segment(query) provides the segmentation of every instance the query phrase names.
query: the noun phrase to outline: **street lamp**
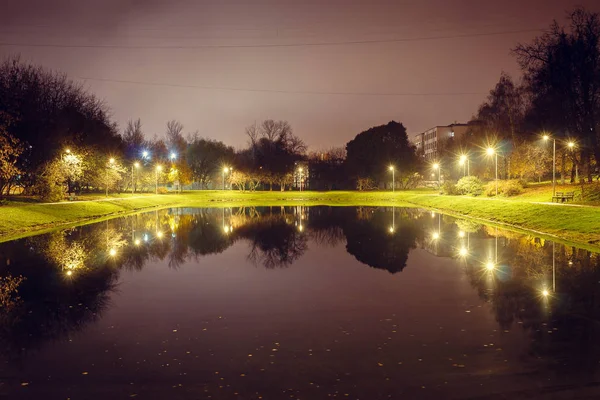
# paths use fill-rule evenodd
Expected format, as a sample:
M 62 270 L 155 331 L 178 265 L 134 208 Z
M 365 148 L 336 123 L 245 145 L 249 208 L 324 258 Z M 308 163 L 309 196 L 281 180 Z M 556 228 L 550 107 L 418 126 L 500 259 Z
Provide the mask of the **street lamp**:
M 440 189 L 441 187 L 441 167 L 439 163 L 434 163 L 433 165 L 433 169 L 436 170 L 438 170 L 438 185 Z
M 140 167 L 140 166 L 139 162 L 134 162 L 132 165 L 132 196 L 134 193 L 134 166 L 136 169 Z
M 578 180 L 578 166 L 576 157 L 573 157 L 574 161 L 576 174 L 575 180 L 576 184 Z M 571 141 L 570 140 L 567 144 L 568 148 L 572 151 L 575 147 L 576 146 L 575 142 Z
M 231 170 L 227 167 L 224 167 L 223 171 L 222 172 L 223 186 L 223 190 L 225 190 L 225 174 L 229 172 Z
M 496 198 L 498 195 L 498 156 L 497 152 L 494 148 L 490 147 L 488 147 L 486 151 L 487 155 L 491 156 L 495 155 L 495 186 Z
M 177 156 L 175 152 L 171 152 L 170 155 L 170 160 L 172 161 L 177 158 Z
M 555 196 L 556 188 L 556 139 L 552 137 L 553 143 L 553 164 L 552 183 L 553 197 Z M 550 140 L 550 136 L 548 135 L 544 135 L 543 138 L 546 141 Z
M 157 165 L 155 169 L 155 194 L 158 194 L 158 176 L 160 171 L 162 171 L 162 167 L 161 165 Z
M 300 191 L 304 190 L 303 189 L 303 168 L 299 166 L 298 171 L 300 182 Z
M 390 165 L 389 168 L 389 169 L 392 173 L 392 191 L 395 192 L 395 170 L 394 166 Z
M 463 176 L 467 176 L 467 175 L 470 176 L 470 161 L 466 154 L 464 154 L 460 156 L 459 161 L 459 163 L 462 167 L 463 165 Z M 465 163 L 466 165 L 466 175 L 465 174 Z
M 145 149 L 142 153 L 142 157 L 145 159 L 147 159 L 149 156 L 149 152 L 146 150 Z
M 115 159 L 114 158 L 110 158 L 106 168 L 106 197 L 108 197 L 108 192 L 109 178 L 108 176 L 109 172 L 109 168 L 115 163 Z

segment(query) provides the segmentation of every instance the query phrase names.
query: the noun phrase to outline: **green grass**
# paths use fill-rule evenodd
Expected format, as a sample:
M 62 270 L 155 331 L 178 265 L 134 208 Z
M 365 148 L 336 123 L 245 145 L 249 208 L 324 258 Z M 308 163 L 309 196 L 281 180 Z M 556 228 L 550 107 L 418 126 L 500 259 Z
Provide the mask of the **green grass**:
M 338 206 L 415 206 L 438 209 L 450 214 L 471 217 L 490 223 L 510 226 L 514 228 L 534 231 L 547 236 L 555 236 L 568 241 L 583 243 L 594 248 L 600 248 L 600 207 L 579 207 L 533 203 L 539 201 L 548 202 L 551 198 L 551 186 L 537 186 L 514 198 L 489 199 L 485 197 L 441 196 L 432 190 L 421 190 L 389 192 L 268 192 L 207 191 L 187 192 L 182 194 L 150 195 L 124 194 L 111 198 L 108 202 L 101 199 L 89 201 L 65 202 L 60 204 L 14 203 L 0 207 L 0 242 L 50 229 L 88 222 L 100 218 L 105 218 L 149 209 L 180 206 L 193 207 L 208 207 L 321 205 Z

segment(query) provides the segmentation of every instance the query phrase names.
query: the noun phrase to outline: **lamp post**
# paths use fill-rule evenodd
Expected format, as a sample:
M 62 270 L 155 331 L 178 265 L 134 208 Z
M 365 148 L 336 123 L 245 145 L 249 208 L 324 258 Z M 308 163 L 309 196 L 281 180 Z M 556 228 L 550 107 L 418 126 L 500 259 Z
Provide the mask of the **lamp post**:
M 573 157 L 575 166 L 576 175 L 575 179 L 575 183 L 579 182 L 578 181 L 578 166 L 576 157 Z M 571 151 L 575 148 L 575 144 L 573 141 L 569 141 L 567 145 L 568 145 L 568 147 Z
M 433 165 L 433 169 L 438 171 L 438 187 L 441 188 L 441 167 L 439 163 L 434 163 Z
M 225 190 L 225 174 L 229 172 L 229 168 L 228 167 L 224 167 L 222 173 L 223 186 L 223 190 Z
M 299 167 L 298 170 L 300 182 L 299 188 L 300 186 L 300 191 L 303 191 L 303 168 L 301 167 Z
M 490 147 L 488 147 L 486 151 L 487 155 L 490 156 L 495 156 L 495 186 L 496 198 L 498 194 L 498 156 L 497 152 L 494 148 Z
M 162 167 L 161 165 L 157 165 L 155 169 L 155 194 L 158 194 L 158 176 L 160 171 L 162 171 Z
M 395 192 L 395 170 L 394 166 L 390 165 L 389 168 L 389 169 L 392 173 L 392 191 Z
M 466 154 L 465 156 L 464 154 L 460 156 L 459 160 L 459 164 L 463 166 L 463 176 L 464 176 L 470 176 L 470 161 Z M 465 174 L 465 164 L 466 166 L 466 175 Z
M 140 167 L 140 166 L 139 162 L 134 162 L 132 165 L 132 196 L 134 193 L 134 166 L 136 169 Z
M 115 159 L 114 158 L 110 158 L 106 168 L 106 197 L 108 197 L 108 189 L 109 181 L 108 183 L 109 178 L 108 173 L 109 175 L 109 168 L 115 163 Z
M 553 143 L 553 166 L 552 179 L 552 183 L 553 197 L 555 196 L 556 190 L 556 139 L 552 137 Z M 544 135 L 543 138 L 546 142 L 550 139 L 550 135 Z

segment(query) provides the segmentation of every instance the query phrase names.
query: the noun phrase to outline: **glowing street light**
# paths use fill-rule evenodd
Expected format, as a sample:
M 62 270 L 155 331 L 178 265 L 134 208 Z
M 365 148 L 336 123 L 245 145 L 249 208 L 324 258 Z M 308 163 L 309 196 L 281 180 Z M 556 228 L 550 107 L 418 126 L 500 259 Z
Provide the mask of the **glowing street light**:
M 70 152 L 72 151 L 68 148 L 64 151 L 68 154 L 72 153 Z
M 132 165 L 131 173 L 132 175 L 132 196 L 134 193 L 134 168 L 138 169 L 140 166 L 139 162 L 134 162 Z
M 434 232 L 432 235 L 432 239 L 434 240 L 438 240 L 440 237 L 440 233 L 438 232 Z
M 388 169 L 392 172 L 392 191 L 395 192 L 395 170 L 394 166 L 390 165 Z
M 575 182 L 577 182 L 579 181 L 578 176 L 578 165 L 576 157 L 574 157 L 575 171 L 576 173 Z M 572 141 L 569 141 L 567 144 L 568 147 L 571 151 L 576 147 L 576 143 Z
M 155 194 L 158 194 L 158 180 L 159 172 L 163 171 L 162 170 L 162 166 L 161 165 L 157 165 L 155 169 Z
M 304 168 L 300 166 L 301 167 L 298 167 L 297 171 L 299 179 L 299 190 L 302 191 L 305 189 L 304 186 L 304 180 L 305 176 L 304 172 Z
M 435 163 L 432 165 L 433 169 L 438 171 L 438 185 L 440 189 L 441 187 L 441 167 L 439 163 Z
M 491 272 L 492 271 L 496 268 L 496 267 L 493 261 L 488 261 L 485 266 L 487 270 Z
M 467 155 L 466 154 L 462 154 L 459 158 L 459 163 L 462 167 L 463 165 L 463 176 L 471 175 L 470 174 L 470 161 Z M 465 171 L 465 164 L 466 166 L 466 174 Z
M 225 190 L 225 174 L 233 171 L 233 168 L 225 167 L 224 166 L 222 173 L 223 186 L 223 190 Z
M 556 190 L 556 139 L 552 137 L 553 145 L 553 168 L 552 179 L 553 197 L 555 196 Z M 547 135 L 543 135 L 544 142 L 550 140 L 550 136 L 546 134 Z
M 541 293 L 543 297 L 547 298 L 549 295 L 550 294 L 548 290 L 547 289 L 543 289 Z
M 486 150 L 487 155 L 489 156 L 493 156 L 495 155 L 495 192 L 496 198 L 498 195 L 498 153 L 494 148 L 490 147 L 489 146 Z
M 145 159 L 147 159 L 149 156 L 149 152 L 146 150 L 145 149 L 142 153 L 142 157 Z
M 105 181 L 106 187 L 106 197 L 108 197 L 109 175 L 109 168 L 115 163 L 115 159 L 114 158 L 110 158 L 108 163 L 106 167 L 106 183 Z
M 458 235 L 460 238 L 464 238 L 465 236 L 465 232 L 463 231 L 459 231 Z
M 176 159 L 177 157 L 176 153 L 175 152 L 171 152 L 170 155 L 170 160 L 172 161 Z
M 109 251 L 109 255 L 112 257 L 116 256 L 117 252 L 116 249 L 112 248 Z
M 466 257 L 468 255 L 468 251 L 467 248 L 463 247 L 461 247 L 459 251 L 459 255 L 462 257 Z

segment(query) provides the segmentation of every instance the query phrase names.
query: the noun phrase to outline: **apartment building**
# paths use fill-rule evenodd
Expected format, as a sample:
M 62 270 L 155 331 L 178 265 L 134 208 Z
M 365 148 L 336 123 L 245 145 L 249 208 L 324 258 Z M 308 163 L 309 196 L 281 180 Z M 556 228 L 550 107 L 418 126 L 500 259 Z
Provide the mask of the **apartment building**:
M 436 126 L 425 131 L 414 135 L 411 142 L 417 147 L 417 153 L 422 155 L 426 160 L 435 160 L 438 156 L 438 148 L 441 142 L 448 139 L 462 137 L 466 132 L 469 124 L 461 124 L 456 123 L 446 126 Z

